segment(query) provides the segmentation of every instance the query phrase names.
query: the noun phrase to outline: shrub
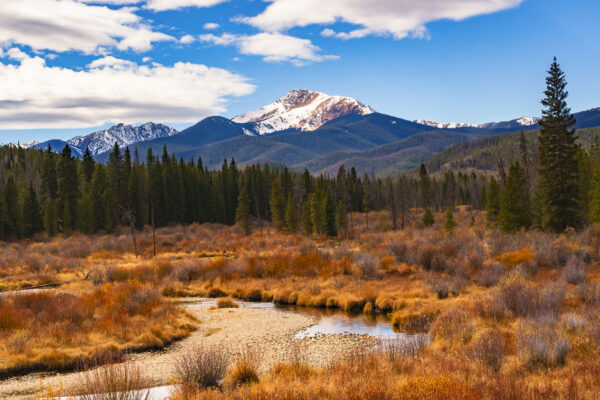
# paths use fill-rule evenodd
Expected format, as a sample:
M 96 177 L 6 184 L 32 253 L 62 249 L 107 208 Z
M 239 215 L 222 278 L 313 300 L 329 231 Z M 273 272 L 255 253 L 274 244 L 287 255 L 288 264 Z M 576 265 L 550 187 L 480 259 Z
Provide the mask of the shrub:
M 406 260 L 408 250 L 408 246 L 405 241 L 397 241 L 387 245 L 387 248 L 390 253 L 392 253 L 398 262 L 405 262 Z
M 380 341 L 376 350 L 388 360 L 395 363 L 397 361 L 415 357 L 420 354 L 429 343 L 430 341 L 428 335 L 424 334 L 415 334 L 417 335 L 403 336 L 398 336 L 393 338 L 383 339 Z
M 433 282 L 432 286 L 437 295 L 438 299 L 444 299 L 448 297 L 450 290 L 450 284 L 448 280 L 444 279 L 437 279 L 437 280 Z
M 535 256 L 533 252 L 529 249 L 524 248 L 519 250 L 502 254 L 497 256 L 497 260 L 502 263 L 508 268 L 512 268 L 519 264 L 527 262 L 533 260 Z
M 227 293 L 223 290 L 221 288 L 215 287 L 213 287 L 209 289 L 208 293 L 208 297 L 213 298 L 223 297 L 227 296 Z
M 474 330 L 473 323 L 473 318 L 463 310 L 456 309 L 452 309 L 439 315 L 431 326 L 430 333 L 431 337 L 435 340 L 443 339 L 450 340 L 456 340 L 465 345 L 471 338 Z
M 539 366 L 549 367 L 555 365 L 563 365 L 570 350 L 570 345 L 567 339 L 556 331 L 550 322 L 542 321 L 537 321 L 528 319 L 520 321 L 517 328 L 517 352 L 520 358 L 529 366 Z
M 588 304 L 593 305 L 600 303 L 600 282 L 590 282 L 579 285 L 577 291 L 577 296 L 583 301 Z
M 179 281 L 184 283 L 188 283 L 200 279 L 202 276 L 202 270 L 201 266 L 196 263 L 186 262 L 181 264 L 173 269 L 172 273 L 175 279 Z
M 395 312 L 392 317 L 392 323 L 393 327 L 399 331 L 404 332 L 410 334 L 422 333 L 428 331 L 432 321 L 435 317 L 435 314 L 425 313 L 426 314 L 418 313 L 414 313 L 406 315 L 400 312 Z
M 588 323 L 586 318 L 573 313 L 567 313 L 562 316 L 561 320 L 567 331 L 572 332 L 576 332 L 585 327 Z
M 361 253 L 354 254 L 354 258 L 353 256 L 355 266 L 357 267 L 363 277 L 369 279 L 380 279 L 383 277 L 383 273 L 379 269 L 379 260 L 374 256 L 368 253 Z
M 502 366 L 502 362 L 506 349 L 505 339 L 500 331 L 496 329 L 487 329 L 477 335 L 470 344 L 469 354 L 472 359 L 479 361 L 491 368 L 494 372 L 498 372 Z
M 219 349 L 202 345 L 197 345 L 182 355 L 176 362 L 176 372 L 178 380 L 185 386 L 200 389 L 215 387 L 219 386 L 226 373 L 228 365 L 228 360 L 225 352 Z
M 587 273 L 583 261 L 576 257 L 571 257 L 564 268 L 562 276 L 564 281 L 570 284 L 578 285 L 587 281 Z
M 149 394 L 147 390 L 142 390 L 147 387 L 148 381 L 143 376 L 140 367 L 130 362 L 122 363 L 111 363 L 105 366 L 92 369 L 87 372 L 80 374 L 78 380 L 75 384 L 75 391 L 79 399 L 84 400 L 145 400 L 149 398 Z
M 226 308 L 238 308 L 240 304 L 235 303 L 231 298 L 227 297 L 225 298 L 219 298 L 216 303 L 218 309 Z
M 227 387 L 232 388 L 239 386 L 251 385 L 259 382 L 258 369 L 260 361 L 258 353 L 253 350 L 245 350 L 238 358 L 225 379 L 225 383 Z
M 432 268 L 432 262 L 438 251 L 436 247 L 432 245 L 424 245 L 418 249 L 417 254 L 417 261 L 424 269 L 429 270 Z
M 480 270 L 474 275 L 474 280 L 477 284 L 481 286 L 488 287 L 495 286 L 505 274 L 505 268 L 500 262 L 494 261 L 485 262 Z

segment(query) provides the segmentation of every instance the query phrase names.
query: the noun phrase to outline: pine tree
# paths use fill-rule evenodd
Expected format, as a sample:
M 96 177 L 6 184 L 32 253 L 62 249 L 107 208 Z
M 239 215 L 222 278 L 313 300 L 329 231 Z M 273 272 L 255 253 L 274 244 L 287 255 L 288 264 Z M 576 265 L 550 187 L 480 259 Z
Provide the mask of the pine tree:
M 90 182 L 93 176 L 95 163 L 88 146 L 83 154 L 82 165 L 82 173 L 84 182 Z
M 288 232 L 295 233 L 298 229 L 298 215 L 296 205 L 293 199 L 292 193 L 290 193 L 287 199 L 285 211 L 285 219 L 286 227 Z
M 313 228 L 311 214 L 310 200 L 307 199 L 302 205 L 301 212 L 301 222 L 303 231 L 305 235 L 311 235 L 313 231 Z
M 448 207 L 446 211 L 445 222 L 445 228 L 446 232 L 451 232 L 455 230 L 457 226 L 457 224 L 454 219 L 453 217 L 453 213 L 451 207 Z
M 491 223 L 495 222 L 498 215 L 500 211 L 500 187 L 495 178 L 492 176 L 489 181 L 486 192 L 485 208 L 486 212 L 486 216 L 487 220 Z
M 322 205 L 323 212 L 322 213 L 322 229 L 324 234 L 330 237 L 337 236 L 336 217 L 336 212 L 333 200 L 329 193 L 326 193 Z
M 251 234 L 252 228 L 252 223 L 250 209 L 250 200 L 247 189 L 244 185 L 241 190 L 237 200 L 236 217 L 237 222 L 243 230 L 246 236 Z
M 434 217 L 430 208 L 426 208 L 425 211 L 422 221 L 424 227 L 426 227 L 433 226 L 435 222 Z
M 15 238 L 19 237 L 20 231 L 18 215 L 20 214 L 17 188 L 13 175 L 9 175 L 4 190 L 3 202 L 2 203 L 3 207 L 2 212 L 3 212 L 4 234 L 4 238 Z
M 426 208 L 428 208 L 430 204 L 431 186 L 431 180 L 429 176 L 426 168 L 424 164 L 421 164 L 419 170 L 419 180 L 418 185 L 421 205 Z
M 517 161 L 510 167 L 506 182 L 506 186 L 502 198 L 500 211 L 498 217 L 498 222 L 501 229 L 507 232 L 513 232 L 523 228 L 528 228 L 531 224 L 531 217 L 529 207 L 529 201 L 525 171 Z
M 310 214 L 312 229 L 313 232 L 317 234 L 323 234 L 322 227 L 321 219 L 322 219 L 321 215 L 321 211 L 323 207 L 321 206 L 322 202 L 321 200 L 322 196 L 318 193 L 310 193 L 308 200 L 310 210 Z
M 97 232 L 105 228 L 107 224 L 106 199 L 106 187 L 107 181 L 105 171 L 105 167 L 101 164 L 97 164 L 95 168 L 90 188 L 91 200 L 91 215 L 92 219 L 90 223 L 90 228 L 92 232 Z
M 284 231 L 286 226 L 285 221 L 285 199 L 282 188 L 277 178 L 272 183 L 270 206 L 272 219 L 274 225 L 276 229 L 280 231 Z
M 545 97 L 542 101 L 543 108 L 540 122 L 539 151 L 539 180 L 542 209 L 542 225 L 544 229 L 556 232 L 560 232 L 569 227 L 579 227 L 581 223 L 581 216 L 579 210 L 581 200 L 576 156 L 578 147 L 576 143 L 577 136 L 573 127 L 576 121 L 567 105 L 566 100 L 568 93 L 565 89 L 567 84 L 564 74 L 555 58 L 548 72 L 546 83 Z
M 336 215 L 336 224 L 337 230 L 341 236 L 343 233 L 347 233 L 347 216 L 346 209 L 343 203 L 340 201 L 337 206 Z
M 592 189 L 590 195 L 590 206 L 589 217 L 590 221 L 596 223 L 600 223 L 600 167 L 595 172 L 593 178 L 592 185 Z
M 23 234 L 29 237 L 41 231 L 43 228 L 40 206 L 32 183 L 31 182 L 23 202 L 22 212 Z
M 57 209 L 57 219 L 62 232 L 68 234 L 76 227 L 77 201 L 79 194 L 79 187 L 76 161 L 73 157 L 69 145 L 66 145 L 60 155 L 58 165 L 57 172 L 58 188 L 57 197 L 58 201 L 56 205 Z

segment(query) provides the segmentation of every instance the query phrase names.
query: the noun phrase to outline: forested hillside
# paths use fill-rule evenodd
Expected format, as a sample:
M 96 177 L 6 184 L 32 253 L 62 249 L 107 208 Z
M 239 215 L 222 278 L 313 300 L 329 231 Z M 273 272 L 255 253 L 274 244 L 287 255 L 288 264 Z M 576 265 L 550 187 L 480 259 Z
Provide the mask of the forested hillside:
M 458 144 L 433 157 L 425 163 L 429 171 L 433 174 L 439 174 L 447 170 L 490 174 L 498 172 L 499 162 L 507 166 L 516 161 L 520 161 L 522 156 L 522 141 L 520 132 L 476 139 Z M 600 128 L 577 129 L 578 143 L 588 150 L 594 142 L 595 138 L 600 136 Z M 538 146 L 539 130 L 534 131 L 527 131 L 523 133 L 528 153 L 534 158 Z

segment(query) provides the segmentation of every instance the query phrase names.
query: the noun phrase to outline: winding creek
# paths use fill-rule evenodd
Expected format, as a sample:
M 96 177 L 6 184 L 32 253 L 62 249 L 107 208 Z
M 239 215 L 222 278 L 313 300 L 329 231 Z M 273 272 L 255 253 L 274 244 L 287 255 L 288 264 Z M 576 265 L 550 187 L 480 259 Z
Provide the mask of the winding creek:
M 233 358 L 248 348 L 259 349 L 262 356 L 261 369 L 265 374 L 275 361 L 286 360 L 300 346 L 309 363 L 317 367 L 327 365 L 349 350 L 376 345 L 378 339 L 393 338 L 410 340 L 411 336 L 395 332 L 389 320 L 381 316 L 349 315 L 341 311 L 311 308 L 298 308 L 294 306 L 280 306 L 270 303 L 237 302 L 241 307 L 216 309 L 216 299 L 190 298 L 180 304 L 201 321 L 199 329 L 187 338 L 173 344 L 164 350 L 130 355 L 129 359 L 140 366 L 148 375 L 152 400 L 166 399 L 165 393 L 169 392 L 174 379 L 176 361 L 190 348 L 199 344 L 219 346 Z M 0 398 L 21 399 L 33 398 L 34 393 L 39 392 L 41 387 L 68 387 L 82 377 L 78 372 L 54 375 L 32 374 L 0 382 Z

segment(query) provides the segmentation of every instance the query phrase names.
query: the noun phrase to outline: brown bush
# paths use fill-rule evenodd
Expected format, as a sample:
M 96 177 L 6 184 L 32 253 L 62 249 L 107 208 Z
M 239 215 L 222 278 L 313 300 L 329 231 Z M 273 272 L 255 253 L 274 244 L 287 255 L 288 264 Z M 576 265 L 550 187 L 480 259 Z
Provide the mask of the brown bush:
M 185 353 L 177 360 L 176 367 L 176 372 L 178 380 L 184 387 L 202 389 L 214 387 L 215 388 L 219 387 L 222 380 L 225 376 L 229 363 L 228 359 L 225 352 L 218 348 L 201 345 L 197 345 Z
M 482 363 L 490 368 L 495 372 L 499 371 L 502 365 L 503 357 L 505 356 L 506 348 L 505 338 L 499 330 L 495 329 L 487 329 L 475 335 L 476 336 L 470 344 L 468 351 L 471 358 Z
M 517 332 L 517 353 L 526 365 L 534 367 L 537 366 L 550 367 L 554 365 L 563 365 L 570 350 L 570 344 L 566 337 L 562 336 L 549 321 L 538 321 L 527 319 L 519 321 Z
M 585 267 L 585 263 L 577 257 L 571 257 L 568 261 L 563 270 L 562 276 L 564 281 L 570 284 L 577 285 L 583 283 L 587 281 L 587 273 Z
M 223 297 L 225 298 L 219 298 L 216 303 L 217 308 L 221 309 L 224 308 L 238 308 L 240 304 L 235 303 L 232 299 L 228 297 Z

